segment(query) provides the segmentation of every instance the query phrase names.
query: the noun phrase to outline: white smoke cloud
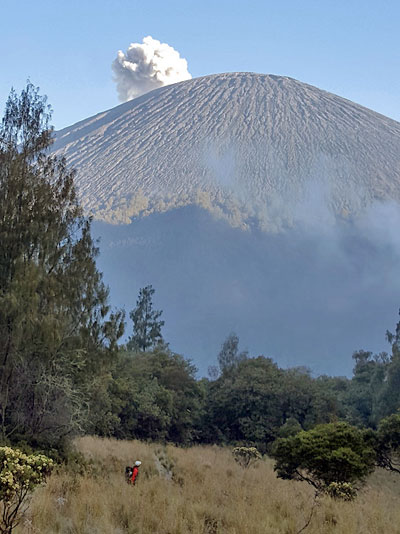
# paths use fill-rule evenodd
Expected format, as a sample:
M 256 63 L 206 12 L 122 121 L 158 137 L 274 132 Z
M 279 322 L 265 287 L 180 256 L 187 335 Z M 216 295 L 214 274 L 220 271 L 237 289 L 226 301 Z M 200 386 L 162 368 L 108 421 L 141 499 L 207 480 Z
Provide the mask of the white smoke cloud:
M 192 77 L 188 71 L 187 62 L 184 58 L 181 58 L 179 52 L 167 44 L 148 36 L 143 39 L 143 43 L 131 43 L 125 55 L 120 49 L 116 59 L 112 62 L 112 67 L 120 101 L 124 102 L 130 100 L 148 92 L 156 88 L 186 80 Z

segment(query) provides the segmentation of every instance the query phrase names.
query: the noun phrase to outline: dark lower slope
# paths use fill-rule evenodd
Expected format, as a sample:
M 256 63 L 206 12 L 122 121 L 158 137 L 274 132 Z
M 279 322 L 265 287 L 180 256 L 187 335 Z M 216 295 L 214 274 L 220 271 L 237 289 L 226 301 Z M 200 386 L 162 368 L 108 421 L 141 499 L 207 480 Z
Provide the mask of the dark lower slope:
M 245 232 L 231 227 L 200 208 L 186 207 L 163 214 L 155 214 L 126 226 L 115 226 L 96 222 L 94 230 L 101 238 L 100 268 L 105 272 L 106 282 L 110 284 L 113 303 L 129 310 L 134 307 L 139 288 L 151 283 L 156 290 L 155 307 L 164 310 L 165 327 L 164 334 L 172 349 L 194 359 L 203 374 L 207 372 L 207 366 L 214 363 L 222 341 L 233 330 L 239 335 L 242 348 L 248 348 L 252 355 L 262 354 L 273 357 L 282 366 L 307 365 L 318 373 L 349 374 L 352 367 L 352 351 L 362 348 L 377 351 L 388 348 L 384 338 L 386 329 L 395 325 L 400 301 L 399 255 L 396 243 L 381 236 L 375 217 L 366 218 L 355 223 L 295 230 L 276 235 L 271 235 L 255 230 Z M 390 207 L 378 219 L 388 222 Z

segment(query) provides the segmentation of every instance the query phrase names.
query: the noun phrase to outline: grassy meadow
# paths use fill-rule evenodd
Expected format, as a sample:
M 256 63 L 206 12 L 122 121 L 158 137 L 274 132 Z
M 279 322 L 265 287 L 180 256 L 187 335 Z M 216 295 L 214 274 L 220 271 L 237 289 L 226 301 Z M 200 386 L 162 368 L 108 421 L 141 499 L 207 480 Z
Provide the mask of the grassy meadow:
M 87 465 L 85 470 L 73 467 L 60 469 L 49 478 L 47 484 L 35 491 L 28 512 L 16 531 L 17 534 L 53 534 L 58 533 L 81 534 L 219 534 L 263 534 L 268 533 L 295 534 L 306 524 L 313 502 L 313 490 L 306 483 L 277 480 L 273 470 L 273 462 L 267 459 L 246 470 L 236 464 L 229 449 L 212 446 L 198 446 L 186 449 L 139 442 L 85 437 L 76 440 L 76 449 L 86 457 Z M 318 534 L 329 533 L 348 534 L 365 533 L 398 534 L 400 530 L 400 476 L 377 471 L 354 502 L 339 502 L 324 496 L 316 507 L 310 524 L 304 532 Z M 137 458 L 143 461 L 137 483 L 134 487 L 127 485 L 124 479 L 125 466 L 133 463 Z

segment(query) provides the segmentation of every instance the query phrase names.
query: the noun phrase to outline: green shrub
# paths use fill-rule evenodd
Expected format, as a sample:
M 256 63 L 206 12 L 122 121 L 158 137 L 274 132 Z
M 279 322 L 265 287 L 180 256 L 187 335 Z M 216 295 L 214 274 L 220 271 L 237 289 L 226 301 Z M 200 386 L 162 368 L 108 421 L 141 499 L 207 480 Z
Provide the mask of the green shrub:
M 357 490 L 354 488 L 352 484 L 345 482 L 331 482 L 326 489 L 326 493 L 333 498 L 348 501 L 354 500 L 357 494 Z
M 0 490 L 1 512 L 0 534 L 11 534 L 13 530 L 18 524 L 23 514 L 27 498 L 37 486 L 45 482 L 46 478 L 50 473 L 54 465 L 53 460 L 43 455 L 39 454 L 28 455 L 21 452 L 20 450 L 9 447 L 0 447 Z
M 305 481 L 312 485 L 319 492 L 324 492 L 333 496 L 347 499 L 350 494 L 354 498 L 356 491 L 374 469 L 376 458 L 376 454 L 372 446 L 367 442 L 365 432 L 345 423 L 331 423 L 317 426 L 312 430 L 300 432 L 293 436 L 277 440 L 271 454 L 276 461 L 275 470 L 280 478 Z

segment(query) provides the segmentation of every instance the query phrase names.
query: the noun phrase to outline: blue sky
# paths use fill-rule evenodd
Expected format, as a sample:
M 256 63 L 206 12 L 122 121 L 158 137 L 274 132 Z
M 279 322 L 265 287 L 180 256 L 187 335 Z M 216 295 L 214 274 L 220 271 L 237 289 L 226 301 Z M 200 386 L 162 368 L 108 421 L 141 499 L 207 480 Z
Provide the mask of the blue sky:
M 293 0 L 269 1 L 201 0 L 194 2 L 187 0 L 160 1 L 112 0 L 71 0 L 64 2 L 53 0 L 0 0 L 0 73 L 0 101 L 3 106 L 11 86 L 20 91 L 28 77 L 47 95 L 54 109 L 53 122 L 58 129 L 119 104 L 110 65 L 119 49 L 125 51 L 131 42 L 141 42 L 143 37 L 149 35 L 174 47 L 188 62 L 188 68 L 193 77 L 221 72 L 244 71 L 287 75 L 350 99 L 400 121 L 400 2 L 396 0 L 385 1 L 353 0 Z

